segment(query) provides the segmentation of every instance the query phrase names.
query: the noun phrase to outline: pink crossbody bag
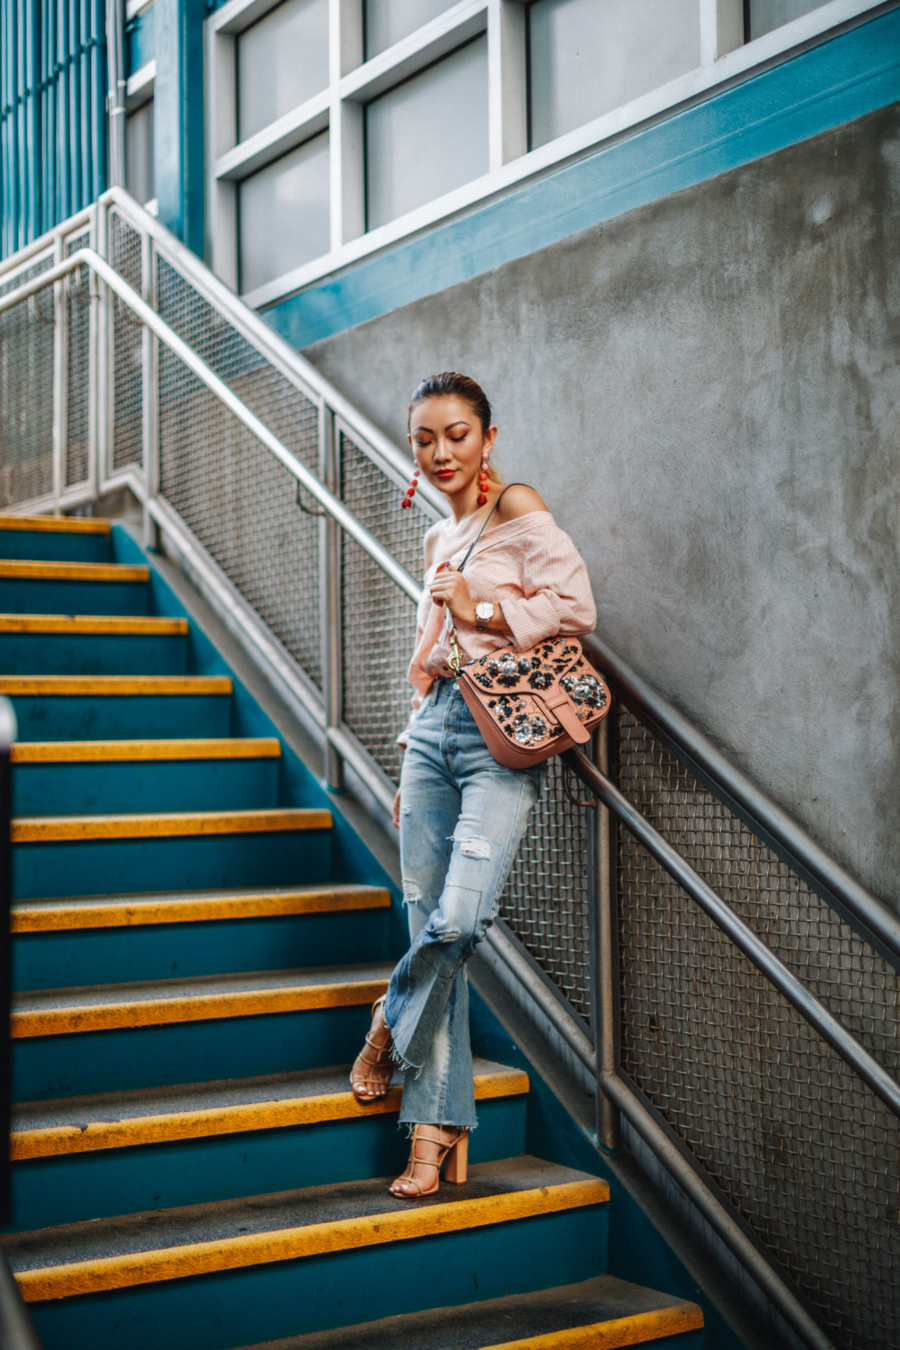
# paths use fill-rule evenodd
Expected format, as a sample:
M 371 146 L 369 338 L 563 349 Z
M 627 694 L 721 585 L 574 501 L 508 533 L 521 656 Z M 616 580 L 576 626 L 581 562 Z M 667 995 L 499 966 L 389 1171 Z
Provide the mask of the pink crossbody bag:
M 512 644 L 462 665 L 455 623 L 450 632 L 451 655 L 449 665 L 493 757 L 503 766 L 518 770 L 533 766 L 574 746 L 585 744 L 610 710 L 610 693 L 601 676 L 586 659 L 577 636 L 558 636 L 546 639 L 521 653 Z M 504 495 L 503 490 L 457 570 L 461 573 Z

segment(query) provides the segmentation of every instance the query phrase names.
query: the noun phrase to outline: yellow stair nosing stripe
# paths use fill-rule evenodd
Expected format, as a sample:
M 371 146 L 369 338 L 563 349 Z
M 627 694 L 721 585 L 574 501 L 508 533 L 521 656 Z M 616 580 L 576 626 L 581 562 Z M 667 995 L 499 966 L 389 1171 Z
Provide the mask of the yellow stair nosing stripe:
M 568 1328 L 511 1341 L 491 1345 L 485 1350 L 617 1350 L 621 1347 L 644 1344 L 649 1340 L 655 1340 L 704 1327 L 703 1312 L 696 1304 L 678 1303 L 665 1308 L 649 1310 L 578 1327 Z
M 252 989 L 130 1000 L 41 1009 L 13 1010 L 10 1020 L 10 1036 L 14 1039 L 30 1039 L 41 1036 L 78 1034 L 89 1031 L 126 1029 L 146 1026 L 306 1011 L 371 1003 L 387 990 L 387 979 L 364 979 L 332 984 L 289 985 L 265 989 Z
M 332 827 L 332 812 L 323 808 L 264 809 L 210 812 L 152 813 L 119 815 L 32 817 L 14 818 L 11 823 L 11 839 L 14 844 L 85 841 L 91 840 L 202 836 L 229 834 L 249 834 L 328 829 Z
M 12 696 L 58 697 L 63 696 L 129 696 L 142 695 L 165 696 L 231 695 L 233 682 L 226 676 L 132 676 L 116 675 L 84 676 L 34 675 L 30 676 L 0 676 L 0 693 Z
M 35 1302 L 306 1257 L 475 1228 L 605 1203 L 609 1200 L 609 1187 L 597 1178 L 473 1199 L 462 1198 L 432 1205 L 312 1224 L 304 1227 L 241 1235 L 165 1249 L 137 1252 L 18 1272 L 16 1278 L 25 1301 Z
M 38 633 L 87 634 L 113 635 L 120 634 L 143 635 L 184 635 L 190 630 L 187 619 L 129 616 L 106 616 L 39 614 L 11 614 L 5 613 L 0 616 L 0 634 Z
M 90 905 L 82 903 L 34 906 L 25 901 L 14 903 L 11 909 L 11 932 L 16 933 L 145 926 L 160 924 L 243 919 L 390 908 L 390 893 L 384 888 L 360 888 L 343 892 L 324 888 L 310 893 L 296 892 L 292 894 L 202 898 L 174 897 L 170 899 L 103 901 Z
M 279 758 L 281 754 L 281 744 L 277 738 L 223 738 L 195 738 L 95 741 L 18 742 L 11 746 L 11 762 L 16 763 L 123 762 L 141 762 L 183 760 Z
M 111 534 L 111 525 L 108 520 L 95 518 L 46 516 L 18 516 L 7 514 L 0 514 L 0 530 L 80 534 Z
M 150 574 L 148 566 L 110 563 L 89 563 L 46 560 L 30 560 L 0 559 L 0 578 L 15 579 L 33 579 L 141 583 L 148 583 Z
M 86 1126 L 70 1125 L 13 1129 L 10 1138 L 10 1159 L 16 1161 L 161 1143 L 252 1131 L 287 1128 L 398 1112 L 402 1096 L 402 1087 L 392 1087 L 384 1097 L 362 1105 L 351 1091 L 206 1108 L 110 1121 L 89 1122 Z M 527 1075 L 518 1069 L 501 1073 L 475 1074 L 475 1100 L 493 1100 L 528 1093 L 530 1085 Z

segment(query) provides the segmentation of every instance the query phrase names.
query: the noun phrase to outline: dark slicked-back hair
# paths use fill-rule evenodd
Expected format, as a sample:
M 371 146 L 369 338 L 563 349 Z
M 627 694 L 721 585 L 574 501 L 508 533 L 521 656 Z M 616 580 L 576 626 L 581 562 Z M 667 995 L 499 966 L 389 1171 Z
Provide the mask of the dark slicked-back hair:
M 413 393 L 409 408 L 408 420 L 415 405 L 431 397 L 448 396 L 456 396 L 467 402 L 481 423 L 483 433 L 487 431 L 491 425 L 491 406 L 481 386 L 465 375 L 454 372 L 446 372 L 432 375 L 422 380 Z

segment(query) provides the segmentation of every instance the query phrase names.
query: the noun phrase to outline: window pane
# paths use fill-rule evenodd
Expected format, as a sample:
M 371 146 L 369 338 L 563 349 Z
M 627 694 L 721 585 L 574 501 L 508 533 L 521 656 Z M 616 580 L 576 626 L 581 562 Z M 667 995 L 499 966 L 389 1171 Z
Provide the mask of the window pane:
M 371 230 L 488 172 L 487 46 L 485 37 L 480 38 L 369 104 L 366 109 L 367 228 Z
M 329 74 L 328 41 L 328 0 L 287 0 L 237 37 L 238 124 L 240 141 L 245 139 L 327 87 Z
M 446 10 L 455 0 L 365 0 L 365 59 L 370 59 L 430 21 Z
M 329 139 L 326 131 L 241 182 L 239 188 L 240 286 L 242 292 L 250 291 L 327 252 L 330 246 L 329 181 Z
M 126 117 L 126 189 L 143 205 L 155 198 L 154 177 L 154 105 L 152 99 Z
M 622 105 L 699 65 L 699 5 L 696 0 L 536 0 L 529 12 L 532 148 L 537 147 Z
M 824 0 L 750 0 L 750 39 L 756 38 L 821 6 Z

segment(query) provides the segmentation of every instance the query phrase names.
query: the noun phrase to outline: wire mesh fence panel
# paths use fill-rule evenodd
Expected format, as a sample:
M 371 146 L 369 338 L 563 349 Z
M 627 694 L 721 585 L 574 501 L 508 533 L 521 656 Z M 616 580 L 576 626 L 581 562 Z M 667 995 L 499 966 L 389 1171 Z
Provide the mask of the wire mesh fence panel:
M 319 413 L 317 404 L 274 366 L 267 357 L 248 341 L 225 315 L 216 310 L 165 258 L 157 256 L 157 307 L 161 316 L 173 329 L 245 403 L 301 462 L 314 472 L 319 473 Z
M 637 842 L 622 829 L 617 848 L 622 1065 L 850 1350 L 880 1350 L 900 1342 L 900 1123 Z M 683 767 L 629 712 L 618 715 L 616 756 L 619 787 L 735 910 L 896 1075 L 898 1062 L 897 1023 L 900 976 Z
M 398 784 L 401 754 L 395 742 L 410 716 L 410 693 L 407 672 L 415 641 L 416 625 L 415 606 L 352 539 L 342 534 L 341 569 L 343 631 L 343 719 L 390 778 Z M 406 511 L 399 508 L 402 492 L 349 437 L 341 433 L 339 452 L 341 497 L 348 509 L 415 578 L 423 572 L 423 537 L 433 520 L 416 505 Z
M 113 420 L 110 469 L 115 472 L 131 465 L 140 465 L 143 460 L 143 325 L 119 297 L 112 296 L 110 301 L 113 366 Z M 108 216 L 108 241 L 110 265 L 141 295 L 142 291 L 142 242 L 140 234 L 114 209 Z
M 587 1024 L 590 1025 L 590 1001 L 588 832 L 593 826 L 593 810 L 575 805 L 564 792 L 564 769 L 559 758 L 549 760 L 547 775 L 538 804 L 533 810 L 500 903 L 501 914 L 513 931 Z
M 299 507 L 294 475 L 162 344 L 159 359 L 160 490 L 162 495 L 187 524 L 235 586 L 315 683 L 321 685 L 318 573 L 318 522 Z
M 0 314 L 0 506 L 8 506 L 50 493 L 53 487 L 54 346 L 55 328 L 55 300 L 53 286 L 49 287 Z M 0 284 L 0 296 L 11 294 L 19 287 L 52 268 L 54 261 L 51 253 L 39 259 L 13 277 Z
M 66 409 L 66 447 L 65 486 L 74 486 L 85 482 L 89 474 L 89 448 L 91 277 L 89 268 L 82 266 L 69 274 L 65 282 L 67 314 L 66 342 L 67 346 L 66 373 L 67 390 Z M 90 243 L 90 229 L 67 237 L 65 244 L 66 257 Z

